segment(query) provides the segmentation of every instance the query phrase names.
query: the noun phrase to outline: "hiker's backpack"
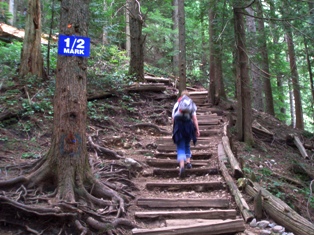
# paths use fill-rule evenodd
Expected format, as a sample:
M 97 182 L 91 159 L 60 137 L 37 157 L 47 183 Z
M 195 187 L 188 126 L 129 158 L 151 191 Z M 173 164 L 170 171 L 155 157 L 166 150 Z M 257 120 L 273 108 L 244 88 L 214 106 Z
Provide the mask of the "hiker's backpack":
M 196 111 L 196 106 L 192 99 L 185 95 L 184 94 L 180 100 L 179 99 L 178 109 L 179 113 L 186 114 L 186 113 L 191 114 Z

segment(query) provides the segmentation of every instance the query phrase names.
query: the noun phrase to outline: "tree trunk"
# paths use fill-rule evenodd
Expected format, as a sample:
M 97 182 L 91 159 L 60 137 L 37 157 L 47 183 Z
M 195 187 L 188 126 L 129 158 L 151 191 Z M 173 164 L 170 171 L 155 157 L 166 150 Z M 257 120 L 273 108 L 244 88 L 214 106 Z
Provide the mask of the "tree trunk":
M 248 73 L 248 59 L 246 51 L 245 38 L 245 33 L 243 19 L 243 15 L 240 8 L 234 8 L 234 12 L 235 24 L 234 22 L 235 31 L 237 56 L 236 56 L 239 69 L 239 77 L 237 77 L 237 82 L 238 86 L 237 95 L 238 104 L 237 111 L 237 122 L 238 140 L 243 141 L 249 145 L 253 145 L 254 141 L 252 131 L 252 119 L 251 100 L 250 81 Z
M 209 15 L 209 40 L 210 46 L 209 51 L 210 49 L 209 64 L 209 90 L 208 94 L 209 96 L 209 100 L 212 105 L 215 105 L 216 103 L 215 99 L 216 89 L 216 84 L 215 59 L 214 41 L 214 37 L 217 35 L 214 35 L 214 22 L 215 18 L 214 5 L 212 0 L 210 4 Z
M 206 24 L 205 23 L 205 13 L 207 8 L 204 5 L 204 0 L 201 2 L 200 11 L 200 18 L 201 30 L 200 34 L 201 34 L 202 47 L 201 58 L 201 62 L 199 67 L 201 74 L 202 77 L 205 78 L 207 77 L 208 66 L 208 48 L 207 44 L 205 37 L 205 32 L 207 31 L 205 28 Z
M 130 29 L 130 39 L 131 45 L 130 52 L 130 58 L 129 75 L 133 77 L 134 77 L 135 81 L 140 82 L 144 82 L 144 38 L 142 35 L 142 28 L 143 22 L 140 5 L 139 1 L 133 0 L 129 1 L 129 10 L 128 8 L 130 15 L 129 21 Z
M 28 74 L 36 75 L 40 78 L 46 77 L 43 68 L 43 58 L 41 52 L 41 9 L 39 0 L 29 0 L 28 5 L 25 30 L 25 35 L 24 39 L 22 52 L 21 57 L 21 62 L 19 72 L 20 76 L 25 76 Z
M 74 191 L 77 186 L 77 181 L 83 181 L 84 177 L 91 172 L 89 165 L 86 144 L 86 114 L 87 110 L 86 83 L 86 77 L 87 59 L 83 57 L 63 56 L 58 56 L 57 67 L 55 96 L 54 99 L 54 125 L 52 143 L 51 148 L 48 154 L 48 160 L 52 166 L 56 164 L 56 170 L 58 178 L 58 193 L 60 199 L 71 202 L 75 202 Z M 68 0 L 62 0 L 61 5 L 60 34 L 67 35 L 73 35 L 86 36 L 88 29 L 88 2 L 81 0 L 75 2 Z
M 259 50 L 261 54 L 261 64 L 263 83 L 265 98 L 265 112 L 273 116 L 275 115 L 273 100 L 273 97 L 271 83 L 271 78 L 269 69 L 268 52 L 266 40 L 266 36 L 265 31 L 263 17 L 263 10 L 262 6 L 260 2 L 258 2 L 257 5 L 257 14 L 259 18 L 257 19 L 258 27 L 258 31 L 260 35 L 259 40 L 258 40 L 261 44 Z
M 304 129 L 303 115 L 303 111 L 302 106 L 300 89 L 299 80 L 299 75 L 298 75 L 296 59 L 294 45 L 292 32 L 286 26 L 286 36 L 288 47 L 289 58 L 291 74 L 293 87 L 294 100 L 295 106 L 296 124 L 296 128 L 298 128 L 302 130 Z
M 179 37 L 177 34 L 173 34 L 178 36 L 174 36 L 173 43 L 173 73 L 175 77 L 178 77 L 179 75 Z M 172 15 L 173 23 L 173 31 L 177 31 L 178 29 L 179 22 L 178 9 L 178 0 L 173 0 L 173 17 Z
M 257 58 L 258 54 L 259 56 L 258 50 L 256 29 L 256 25 L 255 18 L 248 16 L 246 18 L 246 22 L 248 34 L 248 51 L 251 58 L 249 63 L 250 71 L 252 82 L 252 92 L 253 106 L 256 110 L 263 111 L 264 111 L 263 94 L 262 90 L 261 89 L 262 85 L 262 81 L 260 68 L 260 64 Z M 254 16 L 254 12 L 252 8 L 250 7 L 246 9 L 246 10 L 249 14 Z
M 126 8 L 125 12 L 126 18 L 126 48 L 127 56 L 130 57 L 131 53 L 131 46 L 130 33 L 131 35 L 130 30 L 130 13 L 128 9 L 130 9 L 130 6 L 131 0 L 126 0 Z
M 310 83 L 310 87 L 312 98 L 311 100 L 312 104 L 311 106 L 312 110 L 312 114 L 314 115 L 314 89 L 313 74 L 312 69 L 310 56 L 308 47 L 307 42 L 304 36 L 304 41 L 306 56 L 308 68 Z
M 178 3 L 178 18 L 179 26 L 178 24 L 179 30 L 179 87 L 180 95 L 182 91 L 186 89 L 186 52 L 185 33 L 185 17 L 184 0 L 179 0 Z
M 278 100 L 275 104 L 275 106 L 279 107 L 280 113 L 281 115 L 282 113 L 285 117 L 286 112 L 285 103 L 285 97 L 283 85 L 283 76 L 281 71 L 277 71 L 276 78 L 276 83 L 278 91 Z M 270 21 L 270 25 L 274 33 L 272 34 L 273 36 L 273 44 L 275 48 L 274 53 L 274 61 L 280 61 L 278 46 L 279 46 L 279 36 L 277 32 L 276 31 L 276 27 L 272 21 Z M 271 17 L 275 17 L 276 15 L 275 11 L 276 12 L 274 4 L 270 0 L 270 9 Z
M 107 32 L 106 26 L 103 26 L 102 31 L 103 29 L 102 38 L 102 44 L 105 45 L 109 44 Z M 106 12 L 108 7 L 107 6 L 106 0 L 103 0 L 103 8 L 104 12 Z M 128 22 L 127 17 L 127 13 L 126 16 L 126 33 L 128 36 L 127 32 Z
M 15 8 L 16 8 L 15 4 L 15 0 L 9 0 L 9 11 L 12 15 L 12 17 L 13 18 L 9 19 L 9 24 L 13 26 L 15 26 L 16 16 L 15 12 L 16 14 Z

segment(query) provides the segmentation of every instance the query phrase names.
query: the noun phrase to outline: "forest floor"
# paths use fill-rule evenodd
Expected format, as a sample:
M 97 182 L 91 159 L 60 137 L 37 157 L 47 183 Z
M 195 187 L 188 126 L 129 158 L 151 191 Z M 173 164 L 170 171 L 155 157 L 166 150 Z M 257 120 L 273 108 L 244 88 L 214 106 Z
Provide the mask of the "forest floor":
M 254 111 L 254 119 L 265 128 L 275 134 L 273 140 L 270 142 L 255 138 L 255 146 L 251 147 L 233 139 L 233 143 L 237 157 L 242 159 L 243 170 L 246 175 L 254 174 L 261 185 L 266 188 L 274 195 L 283 200 L 302 216 L 313 222 L 314 218 L 314 199 L 310 197 L 310 184 L 313 179 L 314 169 L 313 153 L 314 145 L 313 134 L 294 129 L 265 113 Z M 171 111 L 176 99 L 177 90 L 169 84 L 164 91 L 122 92 L 111 92 L 112 96 L 102 99 L 90 101 L 89 106 L 87 135 L 93 136 L 95 143 L 105 148 L 109 149 L 126 158 L 132 158 L 138 161 L 151 157 L 156 151 L 156 138 L 162 136 L 161 131 L 171 132 Z M 38 96 L 38 90 L 34 87 L 27 91 L 18 85 L 12 88 L 1 88 L 0 110 L 2 114 L 20 110 L 16 115 L 9 115 L 1 120 L 0 131 L 0 180 L 13 178 L 17 172 L 6 172 L 5 168 L 10 165 L 25 163 L 38 159 L 49 150 L 52 133 L 52 120 L 51 109 L 44 107 L 43 100 L 52 102 L 52 97 Z M 309 160 L 303 159 L 297 148 L 287 144 L 286 137 L 291 134 L 299 136 L 302 142 L 308 146 L 312 146 L 312 150 L 308 149 Z M 8 225 L 0 217 L 0 234 L 25 234 L 17 228 Z M 120 161 L 106 159 L 106 156 L 98 156 L 89 145 L 89 154 L 91 159 L 106 161 Z M 216 107 L 230 114 L 236 116 L 231 103 L 224 102 L 224 105 Z M 143 164 L 132 179 L 136 183 L 136 174 L 142 174 L 146 170 Z M 280 176 L 294 179 L 301 184 L 297 185 L 288 182 Z M 28 100 L 33 104 L 31 109 L 24 106 L 22 100 Z M 100 89 L 90 89 L 92 94 L 103 93 Z

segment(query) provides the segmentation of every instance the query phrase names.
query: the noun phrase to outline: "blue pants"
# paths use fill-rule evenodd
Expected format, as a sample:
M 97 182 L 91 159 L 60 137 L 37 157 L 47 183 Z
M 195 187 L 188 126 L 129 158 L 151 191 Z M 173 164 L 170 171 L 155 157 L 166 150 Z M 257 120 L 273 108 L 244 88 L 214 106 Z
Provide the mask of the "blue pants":
M 177 161 L 180 162 L 182 160 L 186 161 L 186 158 L 191 158 L 190 141 L 184 140 L 186 139 L 181 139 L 177 145 L 176 144 L 177 150 Z

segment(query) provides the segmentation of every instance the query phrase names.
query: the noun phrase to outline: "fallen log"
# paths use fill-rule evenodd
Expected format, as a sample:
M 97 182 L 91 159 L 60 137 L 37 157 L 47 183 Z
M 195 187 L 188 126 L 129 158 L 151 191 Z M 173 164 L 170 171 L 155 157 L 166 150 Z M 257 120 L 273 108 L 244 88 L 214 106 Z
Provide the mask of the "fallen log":
M 296 212 L 293 209 L 280 199 L 274 196 L 268 191 L 260 186 L 258 183 L 254 183 L 249 181 L 245 188 L 246 193 L 250 196 L 253 197 L 258 194 L 259 191 L 261 191 L 263 202 L 263 208 L 270 217 L 277 223 L 283 226 L 288 230 L 296 234 L 301 235 L 305 235 L 314 234 L 314 224 L 310 222 L 301 216 Z
M 286 141 L 288 145 L 292 146 L 296 146 L 300 152 L 301 156 L 306 159 L 309 159 L 309 157 L 299 137 L 295 135 L 291 135 L 293 134 L 286 136 Z
M 252 124 L 252 130 L 255 135 L 260 139 L 266 142 L 272 142 L 274 138 L 274 133 L 273 133 L 265 128 L 259 123 L 255 120 L 254 120 Z
M 204 235 L 223 234 L 228 233 L 234 234 L 238 232 L 244 232 L 245 228 L 243 220 L 239 219 L 234 220 L 218 220 L 214 222 L 212 221 L 208 222 L 202 221 L 204 222 L 194 224 L 192 225 L 188 223 L 188 226 L 174 226 L 166 227 L 151 229 L 133 229 L 132 232 L 133 235 L 145 234 L 146 235 L 161 235 L 159 234 L 168 235 Z
M 132 85 L 128 87 L 125 88 L 126 91 L 131 92 L 151 91 L 162 91 L 166 90 L 166 86 L 164 84 L 160 83 L 151 83 L 147 84 L 143 83 L 145 84 L 138 84 Z
M 147 75 L 145 75 L 144 78 L 147 82 L 162 83 L 166 84 L 170 84 L 171 82 L 172 81 L 168 78 L 159 77 L 155 77 Z
M 224 163 L 225 159 L 225 153 L 222 144 L 218 144 L 218 154 L 220 171 L 221 171 L 224 178 L 227 184 L 232 195 L 234 196 L 236 204 L 240 211 L 246 223 L 250 222 L 254 217 L 254 216 L 249 207 L 247 203 L 238 189 L 231 176 L 229 175 L 228 170 Z
M 223 146 L 224 150 L 228 157 L 232 169 L 233 177 L 234 175 L 235 179 L 239 179 L 239 178 L 243 177 L 243 173 L 237 160 L 231 150 L 229 142 L 229 138 L 227 136 L 223 136 L 222 139 Z

